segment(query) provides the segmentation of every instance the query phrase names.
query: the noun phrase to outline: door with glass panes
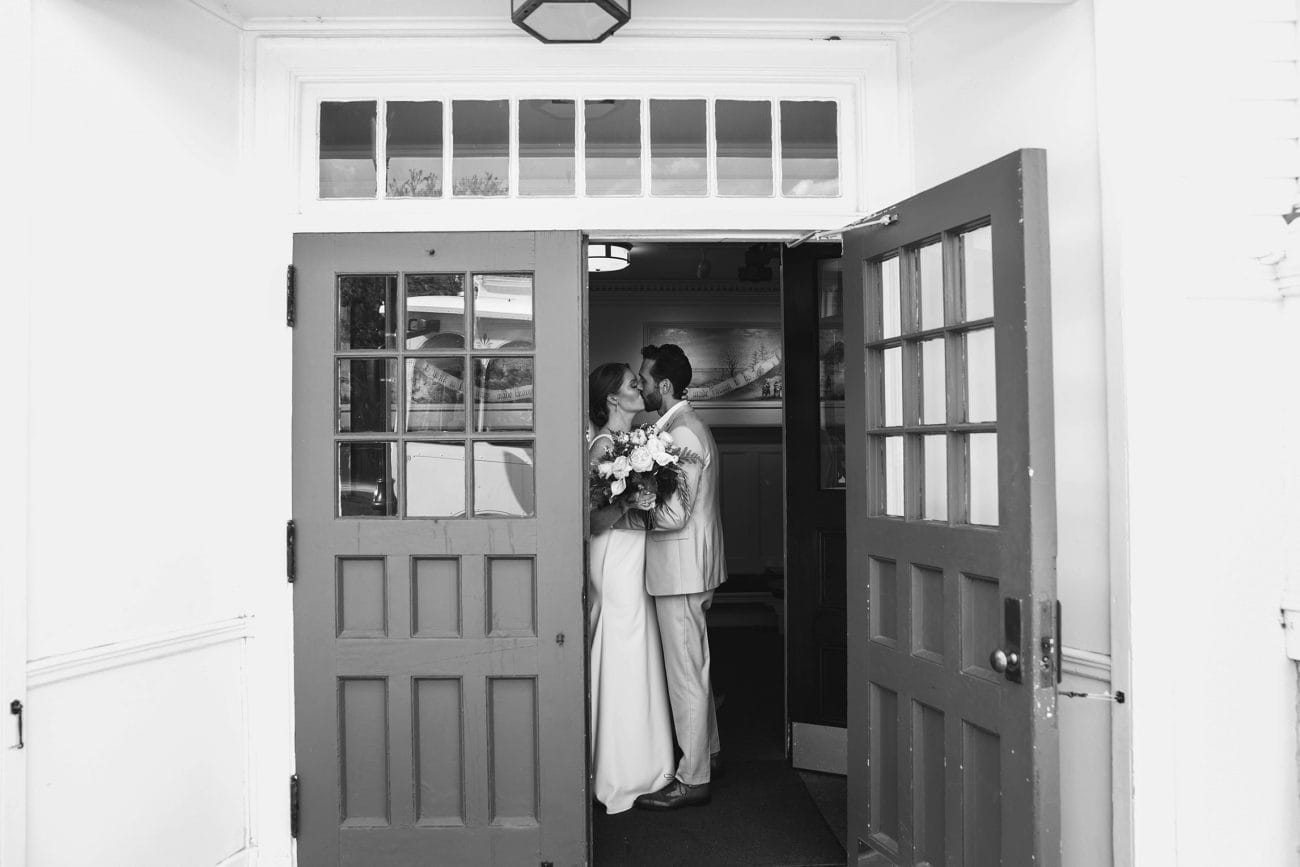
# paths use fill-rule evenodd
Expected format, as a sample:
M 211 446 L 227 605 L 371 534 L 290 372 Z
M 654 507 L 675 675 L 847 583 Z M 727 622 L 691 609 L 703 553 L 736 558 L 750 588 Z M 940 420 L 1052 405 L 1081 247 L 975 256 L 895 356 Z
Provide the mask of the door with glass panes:
M 1059 653 L 1055 571 L 1055 501 L 1045 153 L 1019 151 L 890 207 L 896 223 L 846 232 L 844 253 L 846 378 L 848 413 L 849 838 L 859 865 L 1055 865 L 1060 863 L 1057 704 Z
M 296 766 L 300 789 L 298 864 L 310 865 L 500 864 L 582 863 L 586 856 L 583 629 L 584 426 L 583 241 L 576 232 L 446 234 L 302 235 L 295 237 L 297 319 L 293 339 L 293 497 L 297 558 L 294 604 Z

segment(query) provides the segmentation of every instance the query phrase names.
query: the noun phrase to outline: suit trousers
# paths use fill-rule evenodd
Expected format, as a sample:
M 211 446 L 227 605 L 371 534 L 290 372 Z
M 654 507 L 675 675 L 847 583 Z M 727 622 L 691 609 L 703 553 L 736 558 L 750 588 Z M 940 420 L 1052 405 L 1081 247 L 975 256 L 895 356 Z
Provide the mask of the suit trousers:
M 683 754 L 677 767 L 676 778 L 686 784 L 695 785 L 710 782 L 710 755 L 721 750 L 710 678 L 710 656 L 705 615 L 713 597 L 713 590 L 699 593 L 654 597 L 662 642 L 668 689 L 676 737 Z

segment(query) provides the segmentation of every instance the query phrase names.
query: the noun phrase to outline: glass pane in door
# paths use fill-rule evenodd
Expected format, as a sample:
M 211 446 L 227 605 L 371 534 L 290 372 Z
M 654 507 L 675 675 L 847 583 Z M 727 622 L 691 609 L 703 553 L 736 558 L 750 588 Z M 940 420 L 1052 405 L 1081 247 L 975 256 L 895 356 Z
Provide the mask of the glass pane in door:
M 447 350 L 464 348 L 466 335 L 465 279 L 463 274 L 408 274 L 406 278 L 406 328 L 405 347 L 409 350 Z
M 397 283 L 395 275 L 341 275 L 338 279 L 337 348 L 342 350 L 396 349 L 397 297 Z
M 845 396 L 842 300 L 842 273 L 840 259 L 821 261 L 818 272 L 819 320 L 818 355 L 820 439 L 819 448 L 820 481 L 822 489 L 836 489 L 845 487 Z
M 533 317 L 533 274 L 475 274 L 473 278 L 474 304 L 474 347 L 497 349 L 531 349 L 533 345 L 534 326 Z
M 337 514 L 341 517 L 387 517 L 396 515 L 396 482 L 394 471 L 397 465 L 397 444 L 393 442 L 340 442 L 338 446 L 337 475 Z
M 396 359 L 350 358 L 337 360 L 337 431 L 342 432 L 392 432 L 396 430 L 397 405 Z

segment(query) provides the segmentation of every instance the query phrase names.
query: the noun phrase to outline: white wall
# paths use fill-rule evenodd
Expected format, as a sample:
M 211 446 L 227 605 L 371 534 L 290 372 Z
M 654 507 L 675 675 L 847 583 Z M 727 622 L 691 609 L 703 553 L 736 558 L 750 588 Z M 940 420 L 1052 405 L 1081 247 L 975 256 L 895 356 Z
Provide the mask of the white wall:
M 1065 5 L 959 4 L 921 23 L 911 36 L 912 107 L 916 189 L 925 189 L 1017 149 L 1036 146 L 1047 150 L 1052 297 L 1059 597 L 1063 604 L 1066 690 L 1101 692 L 1109 687 L 1110 615 L 1106 357 L 1102 285 L 1101 230 L 1091 3 L 1084 0 Z M 1061 698 L 1062 845 L 1065 865 L 1109 864 L 1111 853 L 1110 704 Z
M 1237 124 L 1225 123 L 1236 82 L 1230 73 L 1258 58 L 1233 52 L 1246 9 L 1234 18 L 1215 4 L 1185 5 L 1175 17 L 1160 0 L 1095 0 L 1107 290 L 1122 310 L 1130 541 L 1135 848 L 1136 864 L 1215 865 L 1229 863 L 1300 865 L 1300 798 L 1297 793 L 1295 665 L 1285 658 L 1279 610 L 1285 575 L 1284 544 L 1298 532 L 1286 519 L 1285 498 L 1296 464 L 1287 462 L 1284 402 L 1296 390 L 1295 369 L 1284 364 L 1287 335 L 1277 290 L 1256 279 L 1230 238 L 1241 216 L 1239 170 L 1258 168 L 1237 151 Z
M 246 278 L 244 219 L 240 211 L 240 35 L 233 27 L 181 0 L 50 0 L 33 4 L 33 251 L 41 281 L 24 287 L 32 302 L 29 582 L 28 863 L 46 865 L 156 865 L 240 863 L 254 846 L 247 688 L 250 602 L 258 585 L 282 586 L 280 541 L 287 512 L 287 485 L 266 473 L 287 455 L 287 412 L 275 402 L 275 376 L 287 380 L 287 367 L 252 348 L 285 341 L 280 297 L 267 310 Z

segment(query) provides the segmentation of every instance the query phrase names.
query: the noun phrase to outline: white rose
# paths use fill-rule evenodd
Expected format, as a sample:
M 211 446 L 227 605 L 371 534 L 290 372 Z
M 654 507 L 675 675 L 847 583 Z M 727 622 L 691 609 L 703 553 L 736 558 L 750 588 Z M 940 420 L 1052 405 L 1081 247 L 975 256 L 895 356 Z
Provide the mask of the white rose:
M 630 461 L 632 469 L 638 472 L 646 472 L 650 470 L 655 462 L 651 452 L 642 445 L 632 450 L 630 457 Z
M 613 475 L 614 469 L 614 464 L 611 460 L 598 463 L 597 468 L 598 475 L 603 478 L 609 478 Z
M 672 436 L 668 431 L 664 430 L 659 432 L 657 436 L 658 440 L 665 445 L 669 445 L 673 444 L 674 440 Z
M 657 455 L 663 452 L 664 449 L 664 445 L 656 436 L 648 439 L 645 445 L 646 449 L 653 455 Z
M 618 456 L 613 463 L 612 472 L 615 478 L 620 481 L 625 479 L 632 469 L 630 462 L 626 456 Z
M 662 451 L 653 455 L 654 462 L 660 466 L 665 466 L 669 464 L 674 464 L 678 462 L 678 456 L 669 453 L 665 451 Z
M 610 487 L 611 495 L 611 499 L 625 491 L 627 484 L 623 478 L 617 478 L 612 482 Z

